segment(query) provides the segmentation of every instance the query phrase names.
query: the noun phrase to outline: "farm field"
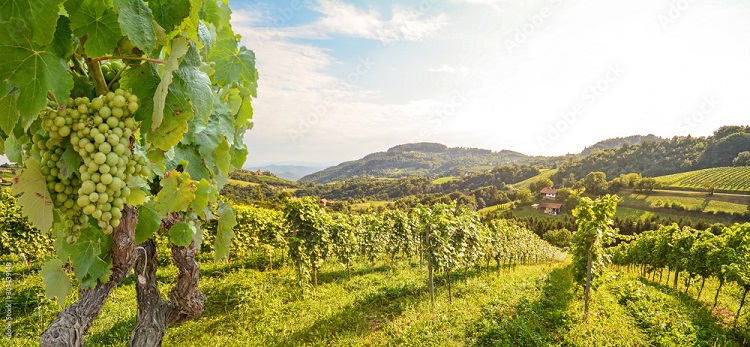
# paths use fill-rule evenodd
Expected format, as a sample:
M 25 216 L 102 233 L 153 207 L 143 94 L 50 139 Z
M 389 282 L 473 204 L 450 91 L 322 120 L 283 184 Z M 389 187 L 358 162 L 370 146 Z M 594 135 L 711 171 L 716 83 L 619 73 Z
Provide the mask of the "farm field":
M 258 186 L 259 184 L 257 183 L 244 181 L 242 180 L 230 179 L 227 181 L 231 184 L 237 185 L 243 187 L 254 186 Z
M 721 211 L 741 214 L 747 212 L 748 208 L 747 202 L 741 203 L 744 199 L 750 201 L 750 199 L 735 198 L 728 202 L 726 198 L 708 196 L 705 194 L 683 194 L 672 192 L 666 192 L 662 191 L 651 194 L 627 193 L 621 194 L 623 199 L 622 203 L 630 206 L 650 208 L 658 208 L 677 203 L 678 204 L 689 210 L 695 210 L 708 213 L 712 213 Z
M 203 262 L 201 289 L 208 297 L 203 316 L 168 330 L 164 345 L 217 346 L 575 346 L 742 346 L 747 340 L 747 319 L 741 320 L 740 330 L 730 329 L 732 316 L 738 305 L 739 288 L 725 286 L 719 301 L 721 309 L 711 315 L 706 304 L 710 295 L 703 295 L 704 302 L 699 302 L 677 291 L 637 277 L 632 273 L 610 269 L 605 274 L 601 286 L 593 294 L 591 317 L 588 322 L 582 319 L 581 291 L 573 282 L 569 264 L 520 266 L 512 270 L 490 271 L 457 271 L 454 277 L 453 303 L 449 303 L 443 277 L 436 278 L 438 289 L 435 309 L 431 312 L 425 270 L 416 260 L 355 266 L 351 280 L 346 280 L 346 271 L 339 265 L 328 265 L 322 269 L 319 288 L 302 296 L 296 285 L 294 269 L 284 267 L 267 270 L 261 261 L 243 260 L 234 262 L 231 268 L 224 263 Z M 44 299 L 41 277 L 36 274 L 37 265 L 29 272 L 21 262 L 13 261 L 12 273 L 16 274 L 13 289 L 13 346 L 34 346 L 39 335 L 60 309 L 53 301 Z M 88 346 L 123 346 L 135 322 L 134 282 L 132 275 L 116 289 L 89 333 Z M 171 268 L 157 272 L 163 288 L 168 286 L 176 271 Z M 650 317 L 662 317 L 667 324 L 659 327 Z M 710 280 L 705 289 L 710 294 L 717 286 Z
M 727 167 L 711 168 L 700 170 L 681 173 L 664 176 L 656 177 L 657 182 L 666 187 L 687 188 L 698 190 L 706 190 L 703 186 L 706 182 L 712 183 L 717 191 L 736 192 L 750 192 L 750 167 L 745 166 L 743 167 Z
M 433 184 L 437 185 L 445 183 L 450 182 L 457 179 L 457 177 L 453 176 L 445 176 L 447 177 L 443 177 L 433 180 L 432 183 Z
M 531 183 L 543 178 L 549 178 L 553 175 L 559 171 L 556 169 L 545 169 L 538 175 L 522 181 L 511 185 L 513 188 L 518 190 L 523 189 L 529 189 Z

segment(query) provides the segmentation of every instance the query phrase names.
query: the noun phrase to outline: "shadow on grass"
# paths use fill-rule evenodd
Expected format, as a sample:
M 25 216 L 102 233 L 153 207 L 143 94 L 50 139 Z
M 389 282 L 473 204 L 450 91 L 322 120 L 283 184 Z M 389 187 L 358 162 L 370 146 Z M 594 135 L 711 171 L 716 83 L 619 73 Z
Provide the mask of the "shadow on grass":
M 132 317 L 120 320 L 113 324 L 111 328 L 90 335 L 86 337 L 86 345 L 96 346 L 107 345 L 115 346 L 116 345 L 125 345 L 130 338 L 130 335 L 136 324 L 136 317 L 132 315 Z
M 403 284 L 399 285 L 383 287 L 372 293 L 342 308 L 337 312 L 318 320 L 310 326 L 299 331 L 274 344 L 276 346 L 308 345 L 312 343 L 318 343 L 339 337 L 352 336 L 361 337 L 379 329 L 381 325 L 398 317 L 410 307 L 428 299 L 427 289 L 424 284 L 416 285 Z
M 474 341 L 473 346 L 551 346 L 561 339 L 559 334 L 567 330 L 566 326 L 570 320 L 567 313 L 570 304 L 574 297 L 574 286 L 570 267 L 556 268 L 551 271 L 542 285 L 542 294 L 537 301 L 530 301 L 525 298 L 520 298 L 514 307 L 505 307 L 502 303 L 493 305 L 483 308 L 483 316 L 472 326 L 467 334 L 470 340 Z
M 341 270 L 329 271 L 318 271 L 318 284 L 320 285 L 328 283 L 337 282 L 343 282 L 347 281 L 348 277 L 346 268 Z M 351 270 L 351 277 L 354 278 L 360 276 L 371 274 L 381 273 L 389 271 L 393 269 L 390 265 L 381 265 L 376 267 L 356 267 Z
M 686 312 L 692 317 L 691 323 L 698 329 L 698 338 L 702 341 L 713 341 L 718 336 L 725 336 L 729 339 L 738 343 L 742 346 L 746 346 L 750 344 L 750 331 L 746 328 L 739 327 L 735 328 L 721 323 L 719 318 L 712 313 L 712 309 L 705 303 L 681 291 L 676 290 L 672 287 L 658 283 L 639 276 L 639 281 L 644 284 L 672 297 L 677 299 Z

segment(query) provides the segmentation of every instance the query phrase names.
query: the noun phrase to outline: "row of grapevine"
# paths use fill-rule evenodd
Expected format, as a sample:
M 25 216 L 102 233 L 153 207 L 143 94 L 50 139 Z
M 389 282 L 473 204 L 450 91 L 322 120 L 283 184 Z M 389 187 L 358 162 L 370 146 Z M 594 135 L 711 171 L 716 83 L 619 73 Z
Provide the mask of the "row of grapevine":
M 668 186 L 687 188 L 702 189 L 706 183 L 711 183 L 715 189 L 730 191 L 750 191 L 750 167 L 728 167 L 712 168 L 660 177 L 657 180 Z
M 241 257 L 262 252 L 273 265 L 273 254 L 283 254 L 296 268 L 302 289 L 307 285 L 307 277 L 316 287 L 319 268 L 326 262 L 337 262 L 346 267 L 349 277 L 352 263 L 358 260 L 372 263 L 378 259 L 385 259 L 392 262 L 400 257 L 410 259 L 419 256 L 421 264 L 426 259 L 428 265 L 445 274 L 449 281 L 451 271 L 461 268 L 488 266 L 493 259 L 499 267 L 520 264 L 530 264 L 563 260 L 566 256 L 561 250 L 551 245 L 529 230 L 505 220 L 496 220 L 487 225 L 480 222 L 477 212 L 461 210 L 454 205 L 439 204 L 429 208 L 421 207 L 409 212 L 391 210 L 379 215 L 367 214 L 361 215 L 326 212 L 314 198 L 289 199 L 283 212 L 258 207 L 238 206 L 231 256 Z M 210 250 L 211 245 L 210 238 L 214 233 L 206 231 L 203 244 L 204 250 Z M 205 226 L 210 229 L 215 225 L 210 223 Z
M 699 300 L 707 278 L 716 278 L 720 283 L 714 299 L 714 308 L 723 285 L 728 282 L 733 282 L 740 286 L 744 291 L 736 317 L 738 320 L 750 287 L 750 223 L 726 226 L 718 236 L 708 231 L 695 230 L 687 227 L 681 228 L 675 224 L 662 227 L 656 230 L 645 232 L 635 237 L 628 243 L 624 243 L 612 249 L 613 262 L 617 264 L 637 267 L 643 276 L 651 275 L 654 281 L 659 274 L 658 282 L 662 282 L 663 270 L 667 269 L 667 284 L 672 271 L 674 273 L 673 284 L 676 289 L 681 273 L 687 273 L 685 293 L 688 293 L 691 283 L 701 279 L 701 286 L 697 295 Z

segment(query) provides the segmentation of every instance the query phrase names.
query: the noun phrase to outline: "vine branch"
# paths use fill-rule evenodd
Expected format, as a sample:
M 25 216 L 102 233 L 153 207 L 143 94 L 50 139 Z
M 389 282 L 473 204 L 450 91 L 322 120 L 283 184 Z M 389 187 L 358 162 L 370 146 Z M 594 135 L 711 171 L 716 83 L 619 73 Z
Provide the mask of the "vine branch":
M 166 62 L 162 60 L 143 57 L 120 56 L 119 56 L 103 56 L 103 57 L 92 59 L 95 61 L 115 60 L 117 59 L 122 60 L 137 60 L 155 63 L 160 64 L 166 64 Z

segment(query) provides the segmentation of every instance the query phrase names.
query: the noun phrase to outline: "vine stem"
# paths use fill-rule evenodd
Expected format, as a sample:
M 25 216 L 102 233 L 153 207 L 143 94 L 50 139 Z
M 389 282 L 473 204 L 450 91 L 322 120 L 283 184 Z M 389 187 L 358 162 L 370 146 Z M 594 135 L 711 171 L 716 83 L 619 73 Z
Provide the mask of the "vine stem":
M 117 59 L 122 60 L 137 60 L 155 63 L 162 64 L 166 64 L 166 61 L 156 59 L 141 57 L 119 56 L 106 56 L 102 57 L 93 59 L 95 61 L 100 62 L 98 61 L 111 60 Z
M 86 63 L 88 67 L 90 75 L 92 77 L 97 95 L 106 95 L 109 91 L 106 81 L 103 75 L 99 61 L 92 59 L 86 59 Z

